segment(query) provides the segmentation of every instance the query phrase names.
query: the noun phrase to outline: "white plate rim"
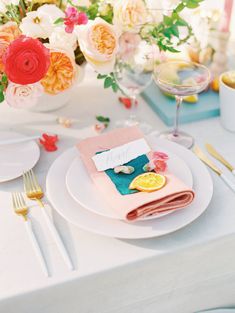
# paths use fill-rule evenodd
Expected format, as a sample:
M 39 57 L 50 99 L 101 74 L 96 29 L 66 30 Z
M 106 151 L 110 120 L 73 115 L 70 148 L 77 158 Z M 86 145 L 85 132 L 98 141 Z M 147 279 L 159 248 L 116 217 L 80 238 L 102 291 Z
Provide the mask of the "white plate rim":
M 77 151 L 77 155 L 71 163 L 66 174 L 66 186 L 69 193 L 75 201 L 85 209 L 89 210 L 93 213 L 100 215 L 104 217 L 116 219 L 120 220 L 124 220 L 117 216 L 111 214 L 109 215 L 104 213 L 104 211 L 99 212 L 99 211 L 89 205 L 77 197 L 73 189 L 70 185 L 71 177 L 71 173 L 74 173 L 74 165 L 76 161 L 80 158 L 79 155 L 79 151 Z M 188 183 L 188 188 L 193 188 L 193 179 L 191 170 L 186 162 L 181 158 L 180 158 L 171 151 L 168 150 L 168 151 L 160 146 L 159 145 L 159 150 L 163 151 L 170 155 L 170 156 L 179 160 L 184 167 L 185 171 L 187 171 L 188 178 L 190 181 L 190 186 Z M 150 220 L 163 217 L 174 212 L 175 211 L 171 211 L 169 212 L 165 212 L 158 215 L 146 217 L 142 219 L 139 219 L 140 221 L 143 220 L 143 221 Z
M 35 167 L 35 166 L 38 162 L 40 158 L 40 149 L 37 143 L 33 140 L 29 141 L 28 142 L 32 144 L 32 145 L 35 150 L 35 158 L 30 167 L 27 167 L 27 170 L 29 170 Z M 4 179 L 0 177 L 0 183 L 3 183 L 12 181 L 22 176 L 24 174 L 22 173 L 20 174 L 18 174 L 13 177 L 12 175 L 5 178 Z M 0 133 L 11 134 L 15 136 L 16 135 L 20 137 L 24 137 L 26 136 L 21 133 L 20 133 L 13 131 L 0 131 Z
M 207 208 L 212 198 L 213 192 L 213 182 L 208 170 L 204 164 L 191 152 L 182 147 L 177 144 L 166 141 L 165 140 L 155 139 L 160 141 L 168 146 L 174 147 L 178 150 L 180 150 L 183 154 L 182 158 L 190 154 L 191 156 L 191 163 L 193 159 L 204 173 L 207 178 L 207 191 L 208 192 L 204 193 L 205 189 L 203 187 L 203 192 L 207 197 L 204 201 L 204 208 L 202 209 L 201 207 L 197 208 L 197 214 L 195 214 L 193 218 L 188 219 L 172 229 L 167 231 L 161 231 L 160 234 L 157 230 L 153 231 L 153 225 L 165 219 L 171 219 L 177 217 L 176 215 L 181 215 L 181 213 L 189 212 L 190 208 L 181 211 L 175 212 L 169 216 L 161 219 L 135 223 L 133 225 L 138 227 L 138 235 L 128 235 L 119 230 L 115 235 L 113 232 L 113 225 L 111 226 L 112 230 L 110 233 L 109 230 L 105 231 L 104 228 L 98 230 L 92 227 L 94 225 L 86 225 L 82 224 L 80 217 L 75 221 L 72 217 L 67 214 L 63 204 L 63 196 L 58 203 L 57 196 L 53 197 L 51 193 L 53 188 L 51 187 L 55 184 L 50 184 L 50 181 L 54 174 L 54 172 L 58 175 L 57 168 L 58 165 L 64 165 L 64 160 L 68 155 L 73 158 L 76 152 L 76 148 L 74 147 L 66 151 L 54 162 L 49 170 L 46 183 L 47 187 L 47 195 L 49 200 L 56 211 L 69 222 L 74 225 L 86 231 L 105 236 L 114 238 L 127 239 L 140 239 L 153 238 L 160 237 L 172 233 L 189 225 L 194 221 L 199 218 L 202 214 Z M 95 224 L 97 226 L 97 219 L 107 222 L 110 229 L 110 219 L 99 216 L 87 211 L 90 217 L 96 219 Z M 71 198 L 66 190 L 64 191 L 67 192 L 67 196 L 69 200 L 74 207 L 72 210 L 73 212 L 79 210 L 79 205 Z M 129 228 L 129 224 L 132 228 L 132 223 L 126 223 L 122 221 L 112 220 L 111 224 L 118 223 L 118 227 L 122 224 L 126 224 Z M 140 231 L 138 224 L 147 228 L 147 232 L 142 234 Z M 151 229 L 150 233 L 148 233 L 148 229 Z M 64 183 L 64 189 L 65 187 L 65 181 Z M 64 175 L 65 177 L 66 169 Z M 59 189 L 61 190 L 61 185 Z M 89 220 L 88 224 L 91 222 Z M 62 196 L 62 193 L 59 195 Z M 84 211 L 80 211 L 84 213 Z M 195 206 L 195 199 L 194 204 Z M 195 163 L 194 166 L 195 169 Z

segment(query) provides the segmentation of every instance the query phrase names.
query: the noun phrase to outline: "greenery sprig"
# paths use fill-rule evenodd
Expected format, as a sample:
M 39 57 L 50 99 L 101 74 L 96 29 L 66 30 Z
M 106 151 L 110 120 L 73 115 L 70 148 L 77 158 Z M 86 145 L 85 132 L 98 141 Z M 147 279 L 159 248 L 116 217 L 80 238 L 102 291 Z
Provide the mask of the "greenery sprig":
M 157 25 L 152 25 L 148 26 L 149 29 L 144 36 L 147 40 L 158 45 L 159 49 L 163 51 L 178 52 L 177 47 L 178 46 L 188 41 L 188 40 L 193 34 L 192 28 L 179 14 L 186 8 L 193 9 L 199 7 L 200 3 L 205 0 L 184 0 L 179 3 L 177 7 L 172 11 L 171 15 L 164 15 L 162 22 Z M 181 38 L 180 31 L 182 27 L 185 28 L 187 35 L 183 38 Z M 144 32 L 144 28 L 143 26 L 142 35 Z
M 97 75 L 97 79 L 103 79 L 104 81 L 104 88 L 106 89 L 111 87 L 114 92 L 117 92 L 118 90 L 122 91 L 118 85 L 116 81 L 113 73 L 111 73 L 106 75 L 104 74 L 105 75 L 99 74 Z
M 4 101 L 5 100 L 4 91 L 6 88 L 8 84 L 8 80 L 6 75 L 4 75 L 6 74 L 2 75 L 0 82 L 0 103 Z

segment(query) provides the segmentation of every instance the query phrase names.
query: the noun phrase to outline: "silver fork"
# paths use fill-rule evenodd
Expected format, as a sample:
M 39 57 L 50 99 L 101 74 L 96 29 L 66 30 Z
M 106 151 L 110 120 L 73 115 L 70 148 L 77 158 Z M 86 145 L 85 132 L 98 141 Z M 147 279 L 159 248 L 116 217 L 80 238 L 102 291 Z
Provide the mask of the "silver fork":
M 64 260 L 70 270 L 73 270 L 74 268 L 67 251 L 55 226 L 53 222 L 46 212 L 46 208 L 44 202 L 43 204 L 42 198 L 44 197 L 44 193 L 32 169 L 27 172 L 23 172 L 23 179 L 25 192 L 28 198 L 37 202 L 42 209 L 42 213 L 46 222 L 47 225 Z
M 28 208 L 24 199 L 23 195 L 19 192 L 14 192 L 16 193 L 12 193 L 12 202 L 13 208 L 16 214 L 23 217 L 25 222 L 25 226 L 32 244 L 37 257 L 44 272 L 47 277 L 49 276 L 48 270 L 39 245 L 36 237 L 33 231 L 30 219 L 28 217 Z

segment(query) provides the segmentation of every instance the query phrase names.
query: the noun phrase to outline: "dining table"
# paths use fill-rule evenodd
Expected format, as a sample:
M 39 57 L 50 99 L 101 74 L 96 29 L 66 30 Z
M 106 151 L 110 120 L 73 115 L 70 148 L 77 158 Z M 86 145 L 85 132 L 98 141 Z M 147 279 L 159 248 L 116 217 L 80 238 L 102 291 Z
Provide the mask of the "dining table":
M 11 203 L 11 191 L 23 191 L 22 177 L 0 184 L 0 313 L 189 313 L 221 307 L 235 307 L 235 194 L 216 174 L 209 170 L 212 177 L 214 188 L 212 199 L 206 211 L 197 219 L 185 227 L 168 235 L 149 239 L 122 239 L 107 237 L 81 229 L 66 220 L 53 208 L 48 212 L 56 227 L 71 258 L 74 268 L 73 272 L 67 268 L 47 227 L 42 216 L 41 208 L 35 205 L 30 209 L 32 224 L 50 272 L 50 277 L 44 276 L 36 259 L 23 225 L 23 221 L 13 211 Z M 54 152 L 47 152 L 41 147 L 41 157 L 34 170 L 46 192 L 46 179 L 49 168 L 58 156 L 84 138 L 97 135 L 94 126 L 98 115 L 109 117 L 111 122 L 107 130 L 115 128 L 115 121 L 128 116 L 130 112 L 118 101 L 118 95 L 103 87 L 103 82 L 96 79 L 96 73 L 87 67 L 84 80 L 71 91 L 71 98 L 67 105 L 57 111 L 41 112 L 11 108 L 5 103 L 0 104 L 0 130 L 14 131 L 28 136 L 39 135 L 43 133 L 55 134 L 59 135 L 58 150 Z M 214 145 L 231 163 L 235 164 L 235 133 L 228 132 L 221 125 L 219 117 L 181 125 L 182 130 L 194 136 L 196 144 L 202 148 L 207 143 Z M 167 128 L 140 96 L 137 114 L 152 127 L 152 133 L 156 135 Z M 59 116 L 73 119 L 72 127 L 67 128 L 57 122 Z

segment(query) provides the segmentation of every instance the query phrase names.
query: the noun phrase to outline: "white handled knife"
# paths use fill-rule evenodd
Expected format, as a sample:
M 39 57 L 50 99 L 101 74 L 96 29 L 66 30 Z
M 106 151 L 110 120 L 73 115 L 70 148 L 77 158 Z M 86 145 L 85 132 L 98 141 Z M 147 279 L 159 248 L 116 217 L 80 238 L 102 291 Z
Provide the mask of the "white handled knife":
M 202 161 L 216 173 L 220 176 L 223 181 L 228 185 L 233 192 L 235 192 L 235 183 L 233 182 L 223 174 L 223 172 L 216 166 L 214 164 L 203 152 L 199 147 L 195 146 L 193 149 L 193 151 L 199 158 Z

